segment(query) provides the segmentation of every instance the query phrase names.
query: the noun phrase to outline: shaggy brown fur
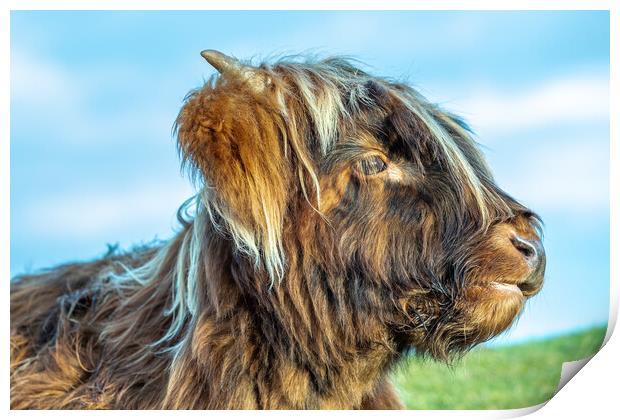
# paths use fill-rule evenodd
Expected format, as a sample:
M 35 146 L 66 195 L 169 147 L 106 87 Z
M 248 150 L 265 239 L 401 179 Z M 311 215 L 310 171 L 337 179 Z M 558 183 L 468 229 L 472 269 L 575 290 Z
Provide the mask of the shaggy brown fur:
M 341 58 L 316 62 L 289 60 L 255 68 L 210 50 L 202 54 L 222 73 L 188 96 L 177 120 L 179 149 L 201 192 L 178 212 L 182 227 L 172 240 L 123 253 L 114 251 L 94 262 L 70 264 L 14 279 L 11 285 L 11 404 L 13 408 L 188 408 L 197 409 L 250 408 L 401 408 L 399 401 L 387 378 L 390 369 L 410 350 L 446 361 L 506 329 L 522 309 L 525 300 L 541 288 L 545 261 L 536 217 L 497 187 L 464 122 L 428 102 L 409 86 L 369 75 Z

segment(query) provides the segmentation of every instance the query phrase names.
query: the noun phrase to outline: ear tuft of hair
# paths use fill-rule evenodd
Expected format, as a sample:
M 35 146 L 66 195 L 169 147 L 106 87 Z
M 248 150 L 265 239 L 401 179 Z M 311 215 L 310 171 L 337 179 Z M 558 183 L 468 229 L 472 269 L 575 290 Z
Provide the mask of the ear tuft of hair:
M 290 172 L 289 163 L 285 156 L 286 128 L 277 107 L 266 98 L 257 97 L 243 85 L 243 81 L 224 81 L 221 77 L 208 82 L 203 89 L 190 94 L 176 122 L 179 148 L 185 165 L 189 165 L 194 179 L 199 178 L 202 182 L 202 200 L 213 222 L 232 237 L 238 250 L 252 258 L 256 266 L 265 268 L 271 280 L 281 279 L 284 273 L 285 260 L 282 243 L 283 218 L 288 200 L 290 183 L 286 175 Z

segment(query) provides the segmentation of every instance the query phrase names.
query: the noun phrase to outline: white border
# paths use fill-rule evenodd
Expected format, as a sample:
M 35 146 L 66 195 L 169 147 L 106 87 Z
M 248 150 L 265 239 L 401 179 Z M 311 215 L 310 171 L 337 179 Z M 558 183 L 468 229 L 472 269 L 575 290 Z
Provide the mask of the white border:
M 181 0 L 175 2 L 156 0 L 143 3 L 129 0 L 90 1 L 87 6 L 83 1 L 72 0 L 58 1 L 52 6 L 46 1 L 9 1 L 0 21 L 1 45 L 4 60 L 0 68 L 2 96 L 0 112 L 2 116 L 0 128 L 3 138 L 0 144 L 0 230 L 2 234 L 0 245 L 0 268 L 5 275 L 3 279 L 5 286 L 2 290 L 5 307 L 1 322 L 4 336 L 8 342 L 9 330 L 8 323 L 9 317 L 8 294 L 10 241 L 9 196 L 9 148 L 10 128 L 9 124 L 10 92 L 9 58 L 10 54 L 10 10 L 64 10 L 71 9 L 94 10 L 195 10 L 199 9 L 230 10 L 286 9 L 295 10 L 382 10 L 386 9 L 439 10 L 611 10 L 611 81 L 610 113 L 618 121 L 618 42 L 620 38 L 618 6 L 612 1 L 594 0 L 587 1 L 567 0 L 560 2 L 556 0 L 495 1 L 491 0 L 383 1 L 374 3 L 355 1 L 340 2 L 337 6 L 333 1 L 298 2 L 265 0 L 259 3 L 247 1 L 231 1 L 219 3 Z M 606 345 L 578 375 L 578 379 L 570 381 L 542 410 L 537 411 L 532 417 L 541 419 L 552 418 L 610 418 L 618 413 L 617 382 L 620 371 L 618 360 L 615 356 L 620 348 L 620 342 L 617 337 L 610 338 L 618 314 L 618 265 L 613 256 L 618 254 L 618 228 L 617 213 L 619 196 L 618 183 L 620 172 L 613 162 L 617 162 L 620 149 L 618 134 L 618 123 L 611 117 L 611 135 L 610 196 L 611 214 L 611 295 L 609 327 Z M 404 411 L 388 415 L 403 418 L 457 418 L 474 419 L 514 417 L 535 411 L 537 407 L 520 410 L 488 411 Z M 243 416 L 277 418 L 287 418 L 292 414 L 287 412 L 214 412 L 206 414 L 199 412 L 168 413 L 160 412 L 124 412 L 121 416 L 159 418 L 178 415 L 193 417 L 214 416 L 238 417 Z M 2 365 L 2 400 L 4 409 L 8 411 L 9 403 L 8 344 L 0 346 Z M 83 417 L 83 412 L 9 412 L 13 417 Z M 320 416 L 346 418 L 350 416 L 355 418 L 382 415 L 387 413 L 320 412 Z M 119 412 L 90 412 L 89 416 L 116 416 Z M 293 415 L 310 418 L 318 414 L 313 412 L 297 412 Z
M 389 0 L 378 2 L 371 2 L 367 0 L 343 0 L 337 1 L 321 0 L 311 1 L 263 0 L 259 2 L 248 0 L 231 0 L 224 2 L 181 0 L 176 1 L 162 0 L 145 1 L 127 0 L 111 0 L 107 1 L 97 0 L 90 1 L 86 4 L 79 0 L 68 0 L 56 1 L 51 6 L 49 1 L 41 0 L 10 0 L 5 2 L 10 10 L 164 10 L 609 10 L 614 0 L 565 0 L 560 3 L 556 0 L 504 0 L 500 1 L 490 0 Z

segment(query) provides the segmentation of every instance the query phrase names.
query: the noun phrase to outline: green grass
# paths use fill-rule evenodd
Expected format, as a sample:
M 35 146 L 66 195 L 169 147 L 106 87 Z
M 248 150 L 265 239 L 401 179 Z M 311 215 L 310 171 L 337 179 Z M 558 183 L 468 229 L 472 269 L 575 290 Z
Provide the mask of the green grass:
M 416 359 L 414 356 L 393 374 L 393 381 L 408 409 L 505 409 L 529 407 L 549 400 L 553 395 L 559 381 L 562 363 L 584 358 L 592 355 L 600 349 L 607 327 L 598 327 L 584 331 L 545 340 L 498 348 L 481 348 L 473 351 L 451 367 L 433 361 Z

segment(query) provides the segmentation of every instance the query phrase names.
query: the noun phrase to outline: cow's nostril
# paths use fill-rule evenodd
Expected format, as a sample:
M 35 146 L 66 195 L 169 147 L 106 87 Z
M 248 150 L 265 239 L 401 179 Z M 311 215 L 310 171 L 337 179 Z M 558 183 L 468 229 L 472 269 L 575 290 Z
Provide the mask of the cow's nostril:
M 537 261 L 538 255 L 538 249 L 535 242 L 527 240 L 515 235 L 511 241 L 514 246 L 528 261 L 533 262 Z

